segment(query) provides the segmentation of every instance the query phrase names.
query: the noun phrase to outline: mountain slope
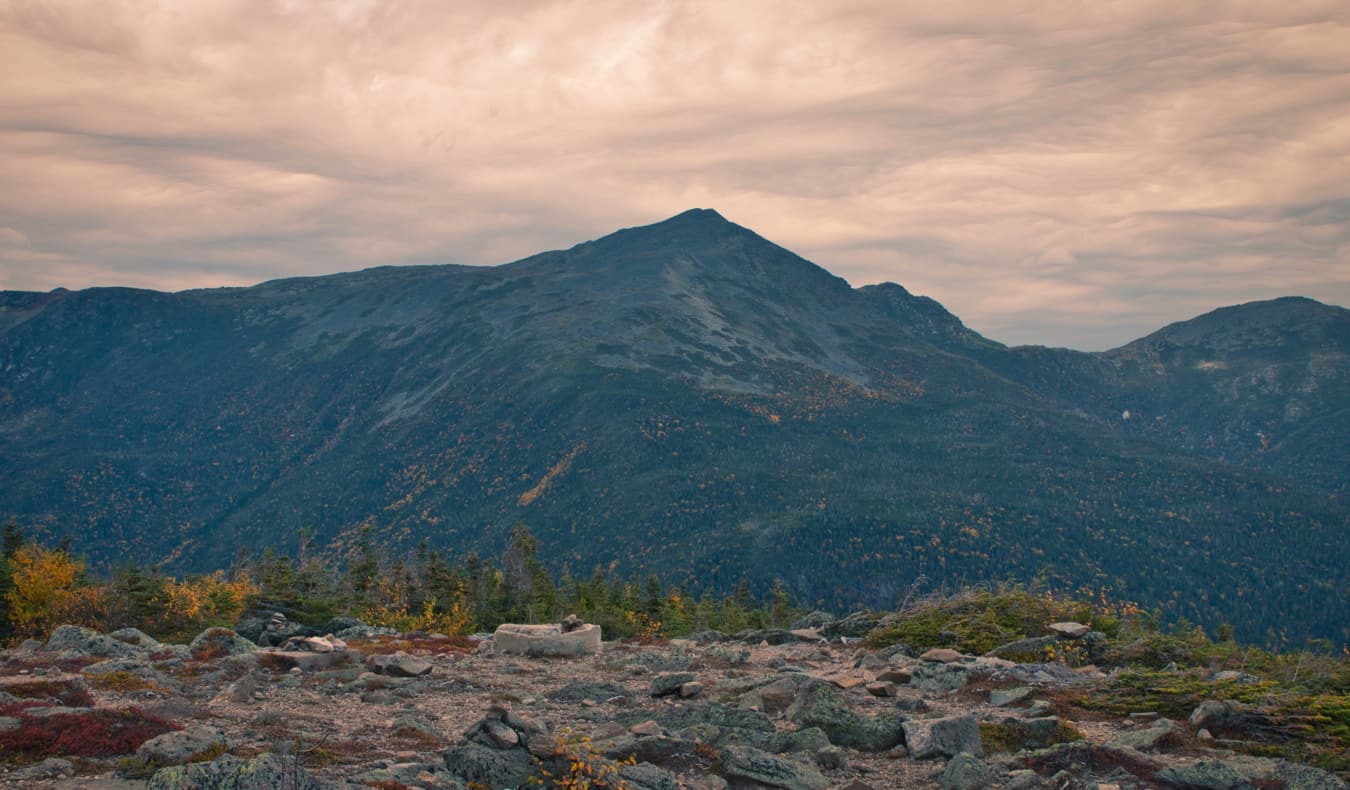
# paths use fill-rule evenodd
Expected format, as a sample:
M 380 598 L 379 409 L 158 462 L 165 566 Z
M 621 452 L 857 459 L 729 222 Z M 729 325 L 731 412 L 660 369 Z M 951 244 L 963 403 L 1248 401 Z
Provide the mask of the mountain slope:
M 933 583 L 1011 578 L 1100 587 L 1202 622 L 1233 621 L 1251 637 L 1292 619 L 1303 632 L 1342 639 L 1350 555 L 1342 443 L 1346 422 L 1345 311 L 1305 301 L 1246 307 L 1173 327 L 1107 354 L 1002 347 L 970 331 L 938 304 L 891 285 L 857 288 L 710 211 L 697 211 L 500 267 L 387 268 L 229 289 L 168 294 L 118 289 L 0 295 L 0 509 L 65 536 L 98 561 L 170 555 L 173 567 L 219 567 L 241 548 L 293 547 L 297 529 L 310 526 L 339 556 L 366 530 L 399 547 L 424 538 L 456 550 L 495 550 L 518 519 L 530 524 L 551 561 L 583 574 L 594 564 L 688 575 L 692 586 L 721 589 L 782 578 L 799 598 L 836 608 L 889 603 L 921 574 Z M 1254 427 L 1273 438 L 1263 452 L 1238 452 Z M 1298 402 L 1275 418 L 1273 406 Z

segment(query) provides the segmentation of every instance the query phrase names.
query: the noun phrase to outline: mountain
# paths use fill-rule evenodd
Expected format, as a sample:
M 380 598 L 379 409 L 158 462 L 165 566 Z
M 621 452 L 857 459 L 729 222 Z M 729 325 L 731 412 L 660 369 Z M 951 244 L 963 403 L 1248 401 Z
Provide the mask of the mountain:
M 309 528 L 339 556 L 365 534 L 400 548 L 423 540 L 458 551 L 495 551 L 518 520 L 530 525 L 551 563 L 582 575 L 598 564 L 629 573 L 657 572 L 715 590 L 781 579 L 799 599 L 832 608 L 891 604 L 921 576 L 933 585 L 1013 578 L 1099 588 L 1204 624 L 1231 621 L 1242 635 L 1261 639 L 1268 629 L 1346 640 L 1349 563 L 1347 310 L 1297 298 L 1226 308 L 1101 354 L 1004 346 L 977 335 L 937 303 L 892 284 L 857 288 L 709 210 L 693 210 L 659 223 L 497 267 L 402 267 L 173 294 L 122 289 L 0 294 L 0 511 L 64 537 L 100 563 L 163 556 L 174 570 L 222 567 L 240 550 L 295 549 L 297 530 Z

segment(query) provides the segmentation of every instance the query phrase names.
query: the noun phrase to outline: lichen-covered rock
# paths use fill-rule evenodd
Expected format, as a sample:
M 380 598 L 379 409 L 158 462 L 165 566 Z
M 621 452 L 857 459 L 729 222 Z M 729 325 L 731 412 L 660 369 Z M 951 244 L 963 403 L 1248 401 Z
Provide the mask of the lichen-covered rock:
M 939 787 L 943 790 L 982 790 L 992 783 L 992 772 L 986 764 L 975 756 L 963 752 L 952 758 L 947 764 L 939 778 Z
M 62 625 L 55 629 L 44 646 L 44 650 L 82 657 L 115 658 L 128 658 L 144 655 L 147 651 L 87 628 L 70 625 Z
M 780 758 L 749 746 L 727 745 L 721 751 L 722 775 L 729 779 L 756 783 L 761 786 L 786 790 L 825 790 L 831 783 L 813 767 Z
M 402 651 L 389 654 L 378 654 L 367 657 L 367 668 L 376 673 L 396 677 L 416 677 L 430 673 L 432 669 L 430 662 Z
M 695 680 L 695 673 L 687 672 L 661 673 L 651 680 L 648 693 L 653 697 L 659 697 L 679 694 L 682 686 Z
M 1189 765 L 1168 767 L 1157 772 L 1155 779 L 1160 786 L 1177 790 L 1254 790 L 1252 783 L 1235 768 L 1221 761 L 1207 761 Z
M 865 751 L 884 751 L 902 742 L 901 724 L 903 720 L 897 713 L 887 711 L 867 720 L 853 712 L 830 686 L 824 683 L 811 683 L 802 687 L 787 712 L 788 719 L 802 728 L 817 727 L 822 730 L 833 744 Z
M 925 661 L 914 667 L 911 672 L 910 685 L 921 690 L 934 691 L 946 691 L 958 689 L 967 685 L 974 667 L 972 665 L 953 662 L 948 663 Z
M 205 725 L 199 725 L 180 731 L 165 733 L 142 743 L 135 754 L 147 764 L 161 766 L 174 766 L 219 757 L 228 747 L 228 742 L 223 732 L 217 728 Z
M 206 660 L 230 656 L 250 654 L 258 650 L 257 645 L 230 629 L 217 627 L 207 629 L 194 638 L 188 647 L 191 657 L 198 660 Z
M 323 790 L 327 785 L 316 779 L 305 770 L 294 757 L 265 753 L 247 761 L 227 753 L 208 763 L 197 763 L 160 769 L 148 781 L 147 790 L 284 790 Z
M 907 720 L 903 723 L 904 741 L 912 758 L 919 759 L 934 757 L 954 757 L 963 752 L 976 756 L 983 754 L 980 730 L 976 718 L 967 715 L 947 718 Z
M 137 628 L 129 627 L 116 630 L 108 633 L 109 637 L 149 652 L 153 652 L 162 648 L 164 644 Z
M 498 788 L 523 787 L 528 780 L 537 773 L 538 765 L 525 749 L 502 749 L 492 748 L 476 742 L 469 741 L 452 746 L 443 753 L 443 760 L 446 771 L 468 783 L 476 783 L 485 787 Z

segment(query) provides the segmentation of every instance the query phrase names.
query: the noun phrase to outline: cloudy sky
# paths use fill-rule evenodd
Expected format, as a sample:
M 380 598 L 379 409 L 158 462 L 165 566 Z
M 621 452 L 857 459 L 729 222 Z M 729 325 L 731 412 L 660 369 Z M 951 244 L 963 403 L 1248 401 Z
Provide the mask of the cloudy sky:
M 407 2 L 271 0 L 0 0 L 0 290 L 123 285 L 174 290 L 403 263 L 499 263 L 667 217 L 690 207 L 710 207 L 859 285 L 889 280 L 938 299 L 975 329 L 1001 341 L 1103 349 L 1221 305 L 1293 293 L 1350 305 L 1350 5 L 1342 0 L 1272 0 L 1268 2 L 1015 0 L 645 2 L 641 0 Z

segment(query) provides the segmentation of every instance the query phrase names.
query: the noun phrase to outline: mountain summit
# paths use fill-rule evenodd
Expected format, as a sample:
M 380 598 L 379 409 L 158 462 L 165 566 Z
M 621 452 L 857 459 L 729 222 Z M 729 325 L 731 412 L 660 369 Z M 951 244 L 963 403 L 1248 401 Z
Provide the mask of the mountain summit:
M 937 303 L 892 284 L 860 288 L 706 209 L 498 267 L 389 267 L 233 289 L 163 293 L 122 289 L 0 294 L 0 507 L 104 562 L 164 555 L 175 569 L 223 566 L 239 546 L 293 548 L 303 527 L 340 556 L 364 534 L 406 549 L 423 540 L 456 551 L 495 551 L 518 520 L 529 525 L 556 566 L 584 574 L 597 564 L 632 573 L 686 574 L 691 591 L 782 582 L 802 600 L 834 608 L 889 604 L 912 583 L 1012 579 L 1101 588 L 1200 622 L 1231 621 L 1256 639 L 1274 625 L 1341 640 L 1349 566 L 1347 311 L 1305 300 L 1281 300 L 1221 310 L 1102 354 L 1004 346 L 977 335 Z

